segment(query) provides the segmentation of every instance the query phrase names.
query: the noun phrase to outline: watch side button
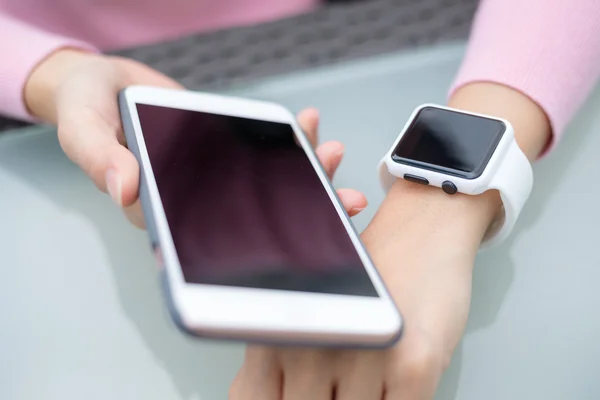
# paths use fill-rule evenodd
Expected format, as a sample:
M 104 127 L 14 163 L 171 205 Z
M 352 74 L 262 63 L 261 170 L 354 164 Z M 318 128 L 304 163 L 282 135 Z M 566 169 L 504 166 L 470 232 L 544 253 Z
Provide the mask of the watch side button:
M 419 176 L 408 174 L 404 174 L 404 180 L 405 180 L 416 183 L 425 185 L 429 185 L 429 181 L 425 178 Z
M 444 181 L 442 184 L 442 190 L 446 193 L 452 195 L 457 193 L 458 191 L 457 187 L 456 186 L 453 182 L 449 181 Z

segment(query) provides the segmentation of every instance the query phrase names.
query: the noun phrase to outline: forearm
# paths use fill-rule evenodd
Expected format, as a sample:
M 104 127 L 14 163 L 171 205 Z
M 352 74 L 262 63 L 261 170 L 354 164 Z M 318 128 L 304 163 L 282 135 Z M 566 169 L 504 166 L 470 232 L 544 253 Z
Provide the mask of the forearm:
M 519 90 L 540 105 L 548 117 L 553 133 L 548 150 L 558 143 L 567 125 L 593 88 L 600 74 L 600 47 L 597 42 L 600 35 L 600 3 L 596 0 L 565 1 L 561 0 L 481 0 L 473 25 L 463 62 L 454 81 L 453 90 L 474 82 L 493 82 Z
M 67 47 L 83 49 L 91 52 L 95 51 L 94 47 L 77 40 L 45 31 L 24 22 L 0 10 L 0 54 L 12 55 L 0 63 L 0 113 L 21 119 L 31 120 L 32 116 L 25 103 L 24 94 L 25 84 L 32 73 L 40 65 L 44 63 L 46 58 L 51 54 Z
M 426 319 L 437 326 L 420 327 L 426 331 L 449 330 L 440 336 L 444 342 L 434 344 L 450 354 L 460 337 L 467 317 L 467 311 L 457 322 L 455 313 L 451 312 L 453 307 L 459 307 L 452 303 L 469 301 L 472 267 L 482 238 L 487 228 L 500 209 L 501 203 L 498 192 L 492 190 L 477 196 L 458 194 L 450 196 L 438 188 L 397 180 L 385 199 L 374 219 L 363 234 L 363 238 L 402 312 L 409 316 L 424 313 L 435 313 L 435 318 Z M 505 118 L 513 124 L 517 141 L 530 160 L 534 160 L 543 149 L 550 135 L 550 128 L 544 112 L 531 100 L 522 94 L 506 87 L 488 83 L 475 83 L 463 87 L 456 92 L 449 101 L 449 106 Z M 424 297 L 429 300 L 413 301 Z
M 585 0 L 573 4 L 569 2 L 538 0 L 524 2 L 517 0 L 483 0 L 477 14 L 464 61 L 457 78 L 449 105 L 456 108 L 506 118 L 513 125 L 517 142 L 530 161 L 534 161 L 562 131 L 577 108 L 585 99 L 600 74 L 600 50 L 595 40 L 600 32 L 600 26 L 597 22 L 600 9 L 595 0 Z M 429 235 L 433 229 L 456 233 L 448 238 L 450 244 L 464 247 L 469 244 L 469 252 L 474 254 L 479 246 L 470 239 L 476 238 L 478 242 L 501 206 L 498 192 L 490 191 L 478 196 L 448 195 L 436 189 L 398 181 L 385 200 L 380 211 L 366 233 L 367 237 L 376 235 L 378 239 L 398 229 L 398 235 Z M 414 226 L 407 225 L 402 213 L 414 213 Z M 470 228 L 460 232 L 454 232 L 456 224 L 466 224 Z M 382 266 L 393 265 L 392 260 L 382 259 Z M 398 243 L 407 240 L 403 237 L 398 237 Z

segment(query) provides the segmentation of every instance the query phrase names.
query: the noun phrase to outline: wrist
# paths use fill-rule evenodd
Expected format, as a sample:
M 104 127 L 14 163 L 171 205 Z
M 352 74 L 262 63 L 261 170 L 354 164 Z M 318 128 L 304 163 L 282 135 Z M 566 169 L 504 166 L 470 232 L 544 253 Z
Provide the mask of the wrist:
M 478 250 L 481 239 L 489 225 L 497 213 L 501 205 L 500 197 L 497 191 L 489 191 L 478 196 L 474 196 L 458 193 L 454 195 L 448 195 L 435 187 L 416 184 L 399 178 L 391 188 L 372 222 L 364 232 L 366 242 L 378 243 L 383 237 L 393 238 L 391 242 L 397 244 L 402 241 L 415 241 L 415 246 L 422 247 L 424 240 L 434 243 L 438 246 L 457 246 L 474 254 Z
M 55 99 L 55 93 L 65 78 L 69 76 L 75 69 L 85 64 L 103 57 L 97 54 L 70 48 L 64 48 L 58 50 L 51 54 L 36 66 L 29 76 L 24 86 L 23 96 L 25 104 L 31 115 L 41 120 L 53 123 L 56 123 Z
M 446 240 L 474 241 L 477 245 L 476 250 L 487 229 L 501 209 L 502 203 L 498 191 L 490 190 L 477 196 L 460 194 L 449 196 L 437 188 L 420 185 L 398 179 L 388 194 L 380 212 L 376 218 L 378 229 L 395 224 L 395 229 L 402 231 L 407 230 L 406 224 L 414 218 L 418 220 L 416 231 L 419 235 L 431 235 L 434 229 L 446 233 L 450 232 L 454 235 Z M 535 160 L 543 150 L 550 137 L 550 127 L 545 114 L 539 106 L 526 96 L 517 91 L 504 86 L 490 83 L 474 83 L 465 86 L 456 91 L 449 101 L 449 106 L 469 111 L 504 118 L 511 122 L 515 130 L 515 137 L 518 144 L 530 161 Z M 378 218 L 386 221 L 379 224 Z M 430 232 L 422 232 L 428 228 Z

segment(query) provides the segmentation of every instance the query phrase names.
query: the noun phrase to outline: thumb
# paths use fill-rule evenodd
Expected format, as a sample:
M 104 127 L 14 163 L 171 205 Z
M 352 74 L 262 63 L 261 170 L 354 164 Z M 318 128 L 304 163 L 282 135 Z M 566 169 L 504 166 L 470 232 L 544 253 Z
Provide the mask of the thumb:
M 118 141 L 122 137 L 120 122 L 117 112 L 114 121 L 105 119 L 100 113 L 87 110 L 77 110 L 59 119 L 58 133 L 61 146 L 63 150 L 71 160 L 77 164 L 93 181 L 99 189 L 110 194 L 114 202 L 120 206 L 127 206 L 133 204 L 138 196 L 139 174 L 139 166 L 133 154 Z

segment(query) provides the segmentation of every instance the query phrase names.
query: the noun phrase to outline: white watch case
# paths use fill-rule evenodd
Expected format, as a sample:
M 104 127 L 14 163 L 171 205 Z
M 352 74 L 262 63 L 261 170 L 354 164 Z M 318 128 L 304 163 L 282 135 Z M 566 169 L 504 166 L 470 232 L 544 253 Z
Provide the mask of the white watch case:
M 448 193 L 452 193 L 452 183 L 457 192 L 470 195 L 476 195 L 492 189 L 499 190 L 504 206 L 502 211 L 488 230 L 482 242 L 482 248 L 502 242 L 510 233 L 524 204 L 529 196 L 533 182 L 533 173 L 529 162 L 518 146 L 514 137 L 514 131 L 510 123 L 503 119 L 475 113 L 467 112 L 433 104 L 423 104 L 414 111 L 400 134 L 379 164 L 379 177 L 385 191 L 389 190 L 397 178 L 405 178 L 406 174 L 413 182 L 423 178 L 422 183 L 441 188 Z M 481 175 L 473 179 L 468 179 L 420 167 L 400 163 L 393 160 L 392 155 L 398 144 L 419 112 L 426 107 L 434 108 L 501 121 L 505 126 L 505 131 Z

